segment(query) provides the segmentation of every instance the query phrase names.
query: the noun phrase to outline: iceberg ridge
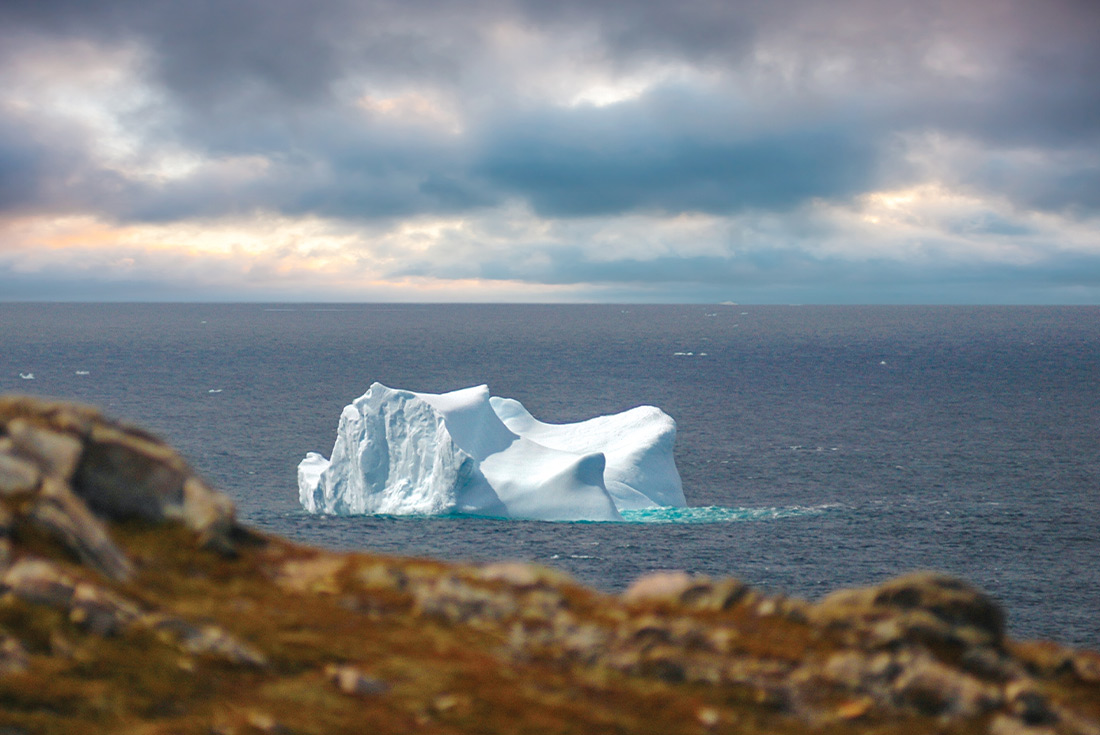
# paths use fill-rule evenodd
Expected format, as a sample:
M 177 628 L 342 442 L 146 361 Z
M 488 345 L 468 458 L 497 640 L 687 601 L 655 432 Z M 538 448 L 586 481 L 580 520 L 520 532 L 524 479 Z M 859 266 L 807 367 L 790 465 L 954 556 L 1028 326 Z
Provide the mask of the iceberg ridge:
M 310 513 L 420 515 L 460 514 L 553 521 L 622 521 L 620 511 L 686 505 L 673 457 L 676 423 L 661 410 L 649 405 L 572 424 L 551 425 L 537 421 L 517 400 L 491 397 L 485 385 L 439 394 L 417 393 L 373 383 L 368 391 L 342 410 L 331 460 L 311 451 L 298 466 L 299 501 Z

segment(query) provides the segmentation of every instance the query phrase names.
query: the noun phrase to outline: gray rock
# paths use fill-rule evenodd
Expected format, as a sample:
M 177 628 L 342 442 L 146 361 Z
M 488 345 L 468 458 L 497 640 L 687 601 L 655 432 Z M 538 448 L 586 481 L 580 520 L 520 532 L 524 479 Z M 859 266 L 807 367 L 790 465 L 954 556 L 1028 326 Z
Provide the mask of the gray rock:
M 998 714 L 991 720 L 988 731 L 989 735 L 1056 735 L 1055 730 L 1047 727 L 1033 727 L 1014 718 L 1003 714 Z
M 700 610 L 725 610 L 746 599 L 750 594 L 750 589 L 743 582 L 732 578 L 715 581 L 703 576 L 690 575 L 682 571 L 663 571 L 641 576 L 621 595 L 625 603 L 664 602 L 677 603 L 689 608 Z
M 1100 652 L 1094 651 L 1082 650 L 1074 653 L 1071 659 L 1071 663 L 1074 674 L 1082 681 L 1092 683 L 1100 683 Z
M 316 592 L 335 593 L 340 589 L 338 577 L 348 566 L 348 561 L 343 558 L 321 555 L 311 557 L 287 560 L 275 570 L 274 580 L 280 587 L 296 592 Z
M 24 673 L 29 668 L 29 655 L 19 640 L 0 632 L 0 677 L 13 674 Z
M 13 518 L 10 512 L 2 505 L 0 505 L 0 573 L 2 573 L 10 566 L 12 551 L 12 542 L 10 536 L 13 523 Z
M 325 668 L 325 676 L 342 692 L 349 695 L 362 696 L 378 695 L 386 693 L 390 688 L 389 684 L 381 680 L 366 675 L 357 668 L 347 665 L 331 665 Z
M 917 609 L 927 611 L 940 620 L 961 629 L 971 628 L 989 635 L 994 643 L 1003 640 L 1005 623 L 1003 612 L 992 598 L 961 580 L 939 573 L 921 572 L 900 577 L 877 587 L 873 599 L 873 605 L 898 608 L 904 610 Z
M 233 551 L 232 534 L 235 524 L 235 509 L 231 500 L 223 494 L 212 490 L 196 477 L 190 477 L 184 482 L 183 491 L 182 520 L 187 527 L 198 534 L 200 545 L 227 553 Z
M 26 418 L 14 418 L 7 423 L 7 433 L 12 442 L 14 453 L 35 463 L 43 473 L 67 481 L 72 477 L 80 461 L 83 448 L 80 440 L 67 434 L 51 431 L 31 424 Z
M 863 636 L 870 645 L 889 646 L 904 641 L 920 641 L 932 643 L 953 643 L 969 646 L 1000 645 L 1004 637 L 1004 615 L 1000 608 L 989 596 L 957 579 L 939 573 L 919 572 L 894 579 L 875 587 L 839 591 L 828 596 L 818 604 L 806 609 L 807 619 L 823 627 L 846 629 Z
M 454 576 L 446 575 L 428 583 L 417 585 L 413 591 L 415 603 L 414 610 L 416 614 L 437 617 L 460 623 L 475 624 L 482 621 L 498 621 L 516 616 L 521 606 L 515 597 L 505 592 L 501 593 L 472 584 L 465 580 Z
M 236 531 L 234 505 L 225 495 L 215 492 L 202 482 L 176 451 L 144 430 L 106 419 L 89 407 L 18 396 L 0 398 L 0 496 L 34 492 L 44 475 L 68 486 L 95 516 L 111 521 L 137 519 L 153 522 L 180 521 L 198 534 L 202 545 L 230 553 Z M 38 521 L 73 542 L 73 531 L 84 525 L 81 514 L 66 501 L 46 503 L 37 509 Z M 97 558 L 91 556 L 100 569 L 114 578 L 124 578 L 127 572 L 113 558 Z M 75 542 L 70 548 L 87 561 L 90 546 Z M 46 495 L 53 491 L 43 485 L 39 494 Z
M 959 666 L 966 671 L 983 678 L 996 680 L 1002 682 L 1023 677 L 1026 672 L 1025 667 L 1010 656 L 1007 652 L 992 646 L 975 646 L 965 650 L 959 660 Z
M 1004 689 L 1004 696 L 1008 703 L 1010 712 L 1021 721 L 1029 725 L 1036 725 L 1053 724 L 1058 721 L 1058 717 L 1052 708 L 1049 699 L 1039 688 L 1036 683 L 1028 679 L 1021 679 L 1008 683 Z
M 998 689 L 937 661 L 929 655 L 917 657 L 906 666 L 894 682 L 893 689 L 899 703 L 919 713 L 929 715 L 946 715 L 956 717 L 972 717 L 992 711 L 1001 706 L 1003 699 Z
M 209 656 L 221 659 L 237 665 L 262 668 L 267 666 L 267 658 L 255 648 L 240 641 L 230 633 L 215 625 L 196 625 L 176 616 L 160 614 L 147 614 L 140 617 L 135 623 L 149 628 L 168 637 L 184 650 L 192 654 Z
M 0 452 L 0 497 L 27 494 L 32 492 L 37 488 L 40 478 L 40 473 L 37 466 L 31 462 L 17 457 L 7 452 Z
M 70 603 L 70 619 L 75 623 L 95 634 L 106 637 L 120 633 L 141 616 L 141 610 L 137 605 L 109 591 L 88 583 L 79 583 L 74 590 Z
M 292 735 L 292 731 L 286 726 L 271 715 L 265 712 L 257 711 L 252 711 L 247 714 L 246 720 L 251 731 L 255 731 L 269 735 Z
M 63 573 L 52 563 L 38 559 L 21 559 L 11 566 L 0 580 L 0 585 L 18 598 L 31 603 L 66 609 L 70 606 L 77 583 L 74 579 Z
M 555 629 L 555 636 L 563 652 L 571 659 L 585 662 L 590 664 L 595 662 L 599 656 L 607 647 L 609 635 L 604 629 L 597 625 L 589 623 L 568 623 L 564 625 L 559 624 Z
M 501 582 L 517 588 L 547 587 L 572 583 L 572 578 L 564 572 L 524 562 L 507 561 L 485 564 L 477 569 L 476 576 L 480 579 L 487 581 Z
M 8 420 L 21 418 L 30 419 L 35 423 L 43 423 L 58 431 L 77 437 L 85 437 L 94 421 L 103 420 L 98 410 L 91 406 L 65 401 L 51 401 L 24 395 L 0 395 L 0 416 Z
M 751 593 L 750 588 L 740 580 L 729 578 L 717 581 L 701 580 L 690 586 L 680 595 L 680 600 L 686 607 L 704 610 L 726 610 L 743 601 L 747 600 Z M 777 604 L 773 603 L 773 611 L 778 610 Z
M 70 577 L 49 562 L 39 559 L 23 559 L 12 566 L 2 579 L 2 585 L 18 598 L 35 604 L 42 604 L 69 612 L 70 619 L 75 623 L 98 635 L 105 636 L 120 632 L 138 618 L 141 611 L 137 605 L 110 591 Z
M 111 579 L 118 581 L 128 580 L 133 575 L 133 566 L 127 557 L 111 539 L 101 522 L 88 510 L 87 506 L 64 485 L 48 476 L 43 482 L 38 498 L 30 510 L 29 517 L 32 523 L 53 536 L 67 549 L 76 555 L 81 561 Z
M 622 594 L 623 601 L 627 603 L 637 603 L 679 600 L 680 596 L 697 583 L 698 579 L 683 571 L 663 571 L 644 575 L 633 582 Z
M 74 482 L 74 489 L 96 514 L 112 520 L 140 519 L 154 522 L 183 515 L 184 483 L 192 473 L 181 458 L 169 447 L 143 435 L 138 435 L 108 424 L 96 424 L 88 437 L 84 458 Z
M 847 650 L 832 655 L 816 674 L 825 680 L 850 691 L 872 694 L 881 699 L 884 691 L 901 671 L 901 666 L 893 656 L 883 652 L 868 654 L 861 651 Z
M 90 433 L 84 458 L 73 487 L 95 513 L 111 520 L 140 519 L 155 522 L 177 519 L 199 535 L 200 544 L 227 553 L 233 550 L 232 535 L 235 525 L 235 509 L 228 497 L 211 489 L 195 475 L 185 461 L 170 447 L 143 433 L 106 424 L 95 424 Z
M 207 655 L 222 659 L 234 664 L 258 668 L 267 667 L 267 658 L 255 648 L 241 641 L 218 626 L 207 625 L 198 629 L 198 636 L 189 636 L 182 641 L 184 649 L 194 654 Z

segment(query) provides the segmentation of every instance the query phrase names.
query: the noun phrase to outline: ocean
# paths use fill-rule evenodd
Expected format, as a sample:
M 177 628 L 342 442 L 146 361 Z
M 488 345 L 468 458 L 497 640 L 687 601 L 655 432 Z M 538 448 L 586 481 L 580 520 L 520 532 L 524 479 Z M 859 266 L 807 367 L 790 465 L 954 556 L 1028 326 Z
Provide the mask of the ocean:
M 840 587 L 870 584 L 915 569 L 936 569 L 960 576 L 994 595 L 1007 609 L 1010 635 L 1100 648 L 1100 307 L 924 307 L 533 305 L 0 304 L 0 389 L 93 403 L 166 437 L 206 478 L 233 498 L 245 523 L 300 541 L 329 547 L 461 560 L 524 559 L 564 569 L 585 583 L 613 593 L 648 571 L 667 569 L 738 578 L 762 588 L 814 599 Z M 623 523 L 552 523 L 463 518 L 318 517 L 304 513 L 297 501 L 296 465 L 308 450 L 330 454 L 340 410 L 374 382 L 424 392 L 440 392 L 485 383 L 494 394 L 518 399 L 543 422 L 570 422 L 650 403 L 678 421 L 676 459 L 691 510 Z

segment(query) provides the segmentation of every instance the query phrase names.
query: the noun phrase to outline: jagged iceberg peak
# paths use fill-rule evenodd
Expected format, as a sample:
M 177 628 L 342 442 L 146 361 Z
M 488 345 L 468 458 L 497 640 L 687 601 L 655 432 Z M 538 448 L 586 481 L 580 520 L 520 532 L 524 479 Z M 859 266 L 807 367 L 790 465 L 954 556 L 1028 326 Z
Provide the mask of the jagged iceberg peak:
M 675 422 L 661 410 L 647 406 L 571 424 L 552 425 L 537 421 L 517 400 L 492 397 L 484 384 L 439 395 L 392 389 L 375 382 L 367 392 L 342 410 L 331 460 L 311 451 L 298 467 L 299 496 L 304 509 L 313 513 L 421 515 L 462 514 L 542 520 L 620 521 L 620 510 L 685 505 L 680 479 L 673 460 Z

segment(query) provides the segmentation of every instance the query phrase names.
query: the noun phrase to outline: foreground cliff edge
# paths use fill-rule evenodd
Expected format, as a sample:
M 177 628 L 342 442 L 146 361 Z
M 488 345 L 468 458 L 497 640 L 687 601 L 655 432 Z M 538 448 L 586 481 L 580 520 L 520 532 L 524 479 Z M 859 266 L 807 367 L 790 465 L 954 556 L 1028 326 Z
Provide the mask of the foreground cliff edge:
M 916 573 L 873 588 L 837 592 L 817 604 L 763 594 L 737 582 L 666 573 L 641 578 L 620 598 L 599 594 L 552 570 L 520 563 L 464 565 L 317 550 L 243 528 L 235 522 L 231 502 L 205 484 L 172 449 L 140 430 L 104 418 L 93 408 L 21 397 L 0 398 L 0 733 L 393 733 L 680 732 L 1073 733 L 1100 735 L 1100 654 L 1046 643 L 1006 640 L 1002 612 L 990 598 L 960 581 L 932 573 Z

